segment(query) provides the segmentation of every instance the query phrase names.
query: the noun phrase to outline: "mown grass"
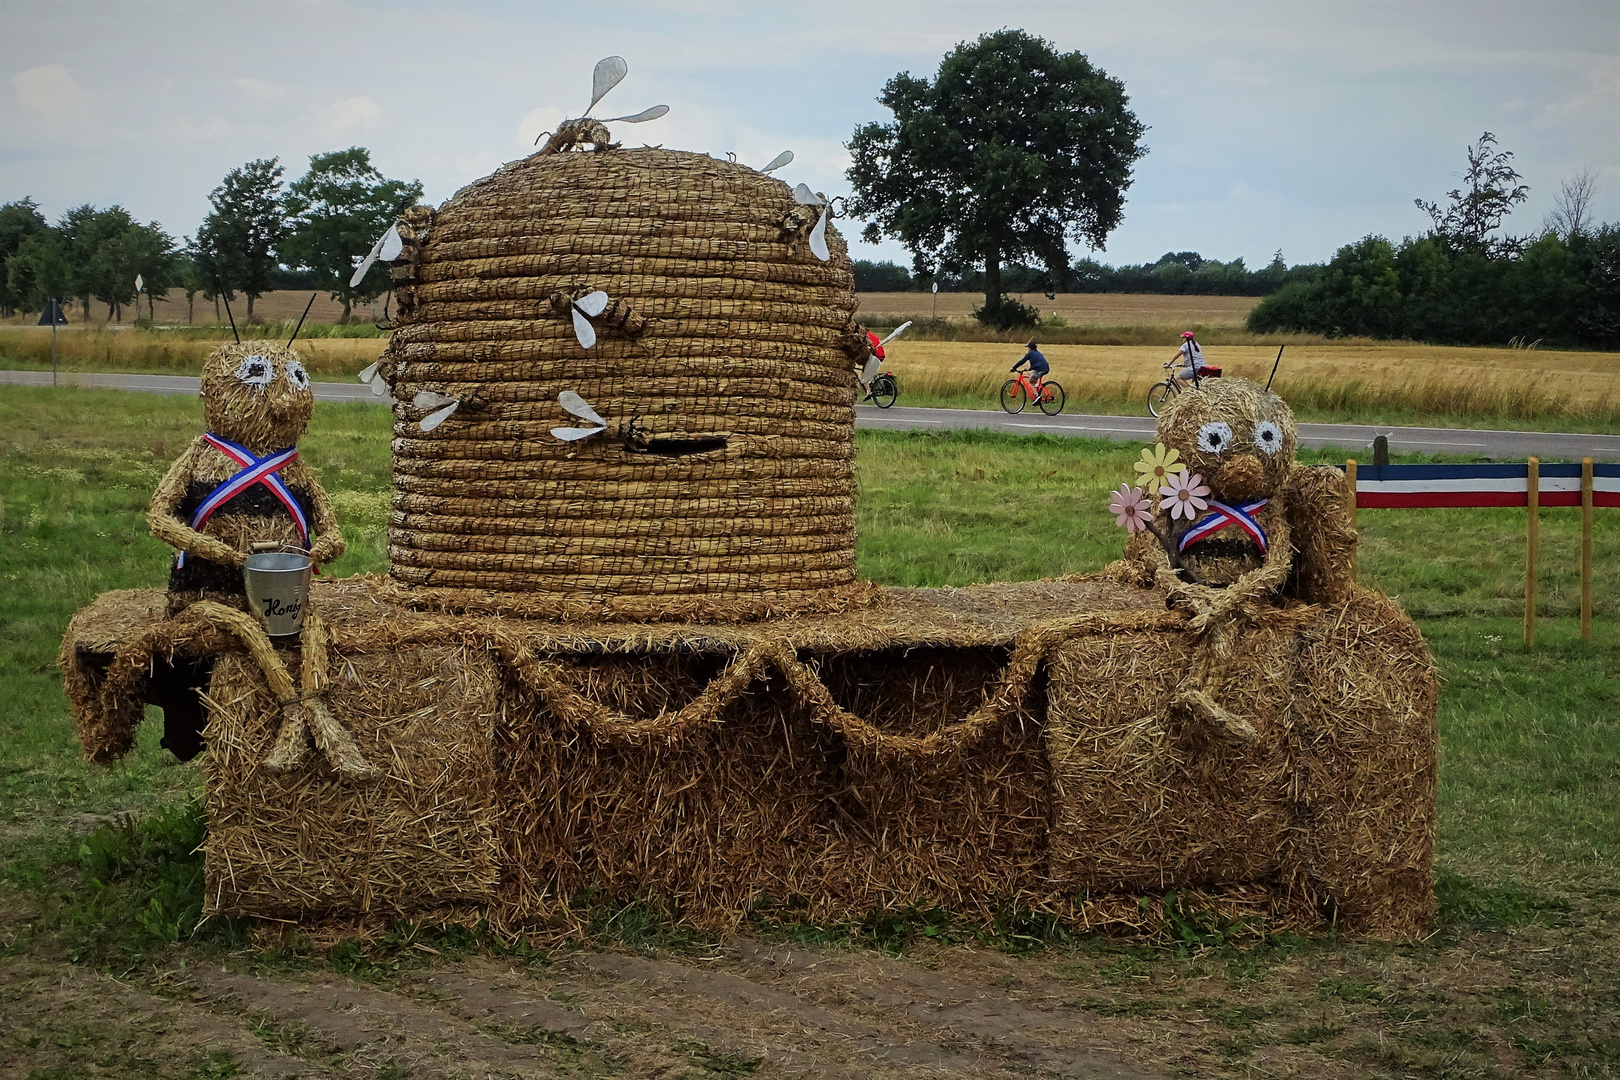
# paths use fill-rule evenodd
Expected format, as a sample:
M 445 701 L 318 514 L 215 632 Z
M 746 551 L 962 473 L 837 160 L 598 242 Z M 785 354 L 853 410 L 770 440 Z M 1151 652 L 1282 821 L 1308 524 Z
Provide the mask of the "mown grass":
M 1428 942 L 1388 945 L 1282 938 L 1177 907 L 1159 942 L 1124 943 L 1075 934 L 1011 908 L 993 933 L 967 929 L 939 910 L 861 919 L 839 927 L 756 926 L 808 940 L 913 952 L 968 939 L 1027 954 L 1030 971 L 1072 981 L 1078 1005 L 1140 1025 L 1147 1060 L 1172 1043 L 1197 1047 L 1165 1065 L 1196 1074 L 1266 1071 L 1279 1057 L 1378 1075 L 1463 1076 L 1522 1072 L 1600 1076 L 1620 1071 L 1620 1032 L 1612 1005 L 1620 963 L 1620 607 L 1620 514 L 1597 513 L 1597 620 L 1592 642 L 1576 637 L 1578 512 L 1543 512 L 1540 647 L 1528 654 L 1519 642 L 1524 514 L 1517 510 L 1363 511 L 1362 579 L 1397 595 L 1420 622 L 1442 668 L 1439 917 Z M 161 473 L 199 429 L 198 402 L 111 392 L 6 388 L 0 401 L 0 661 L 0 921 L 0 955 L 63 956 L 123 970 L 175 963 L 186 952 L 243 949 L 242 927 L 215 919 L 197 929 L 200 771 L 157 748 L 157 724 L 144 725 L 135 753 L 113 767 L 88 766 L 78 755 L 53 658 L 68 615 L 104 589 L 162 585 L 170 552 L 146 534 L 143 509 Z M 969 433 L 859 433 L 860 572 L 887 584 L 952 585 L 1096 570 L 1119 554 L 1122 537 L 1102 508 L 1107 490 L 1129 476 L 1135 445 Z M 384 567 L 389 414 L 373 407 L 321 405 L 301 446 L 336 499 L 351 551 L 332 570 L 339 575 Z M 393 942 L 281 954 L 276 963 L 360 971 L 431 961 L 413 945 L 439 940 L 408 928 Z M 690 937 L 662 911 L 602 909 L 599 939 L 679 949 Z M 490 949 L 491 941 L 461 935 L 446 948 Z

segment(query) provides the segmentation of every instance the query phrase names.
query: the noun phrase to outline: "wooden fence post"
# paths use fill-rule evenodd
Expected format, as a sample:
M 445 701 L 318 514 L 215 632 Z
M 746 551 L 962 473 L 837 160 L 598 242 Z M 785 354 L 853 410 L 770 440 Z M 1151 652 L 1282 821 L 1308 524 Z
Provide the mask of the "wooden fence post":
M 1580 636 L 1585 640 L 1591 639 L 1593 551 L 1593 458 L 1587 457 L 1581 461 L 1581 500 L 1582 516 Z
M 1357 462 L 1353 459 L 1347 459 L 1345 470 L 1347 485 L 1347 508 L 1352 530 L 1357 528 Z M 1356 544 L 1351 551 L 1351 574 L 1353 583 L 1358 580 L 1358 557 L 1359 535 Z
M 1532 456 L 1527 460 L 1527 540 L 1524 627 L 1523 635 L 1526 649 L 1533 650 L 1535 645 L 1536 617 L 1536 589 L 1539 510 L 1539 459 Z

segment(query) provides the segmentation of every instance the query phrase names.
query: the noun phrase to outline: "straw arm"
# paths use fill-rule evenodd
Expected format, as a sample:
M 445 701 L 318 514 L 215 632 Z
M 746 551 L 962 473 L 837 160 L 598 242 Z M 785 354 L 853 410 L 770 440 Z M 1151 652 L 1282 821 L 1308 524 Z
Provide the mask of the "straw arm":
M 245 562 L 246 554 L 216 538 L 192 528 L 178 516 L 177 509 L 185 494 L 189 481 L 197 470 L 205 441 L 200 435 L 172 466 L 155 491 L 148 512 L 149 527 L 155 537 L 175 548 L 194 556 L 223 564 L 240 566 Z
M 342 556 L 346 547 L 330 496 L 321 485 L 312 470 L 305 470 L 308 474 L 307 490 L 310 498 L 311 532 L 316 538 L 311 548 L 310 557 L 317 564 L 329 563 Z

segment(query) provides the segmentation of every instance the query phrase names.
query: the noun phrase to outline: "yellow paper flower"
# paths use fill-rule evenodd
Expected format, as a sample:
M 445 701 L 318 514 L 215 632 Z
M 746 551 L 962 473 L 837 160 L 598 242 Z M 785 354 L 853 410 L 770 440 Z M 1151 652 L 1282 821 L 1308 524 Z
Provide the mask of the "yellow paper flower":
M 1161 443 L 1155 443 L 1152 448 L 1144 448 L 1141 455 L 1141 460 L 1134 463 L 1134 467 L 1143 485 L 1149 493 L 1157 493 L 1172 474 L 1186 472 L 1187 464 L 1179 462 L 1179 452 L 1174 449 L 1168 449 Z

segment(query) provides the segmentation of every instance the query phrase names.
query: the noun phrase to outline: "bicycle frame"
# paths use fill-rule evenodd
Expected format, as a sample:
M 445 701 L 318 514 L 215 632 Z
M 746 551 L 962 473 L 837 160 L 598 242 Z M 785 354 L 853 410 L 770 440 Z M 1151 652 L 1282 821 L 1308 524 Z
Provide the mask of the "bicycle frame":
M 1020 385 L 1029 401 L 1034 402 L 1053 400 L 1051 392 L 1043 383 L 1038 392 L 1035 385 L 1026 372 L 1019 371 L 1013 373 L 1016 380 Z

